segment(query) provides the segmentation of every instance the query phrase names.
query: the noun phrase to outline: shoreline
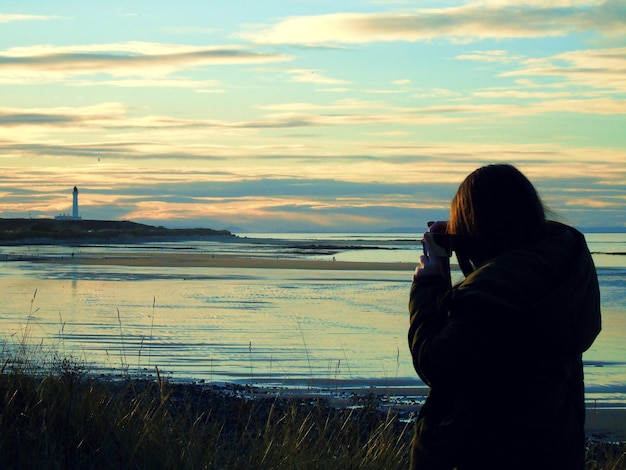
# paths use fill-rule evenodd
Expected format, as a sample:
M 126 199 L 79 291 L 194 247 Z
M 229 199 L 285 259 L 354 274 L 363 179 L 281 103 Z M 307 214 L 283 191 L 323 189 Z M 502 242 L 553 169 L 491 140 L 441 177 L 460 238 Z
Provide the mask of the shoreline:
M 192 387 L 199 387 L 220 388 L 224 390 L 239 390 L 242 397 L 250 400 L 261 399 L 285 399 L 324 400 L 333 407 L 338 409 L 371 406 L 384 413 L 396 413 L 403 420 L 411 422 L 415 419 L 429 392 L 428 387 L 421 386 L 411 387 L 347 387 L 339 390 L 325 389 L 313 389 L 303 390 L 298 388 L 253 386 L 226 383 L 222 384 L 200 384 L 191 382 L 185 385 Z M 606 442 L 626 442 L 626 406 L 612 404 L 603 406 L 592 406 L 591 402 L 587 402 L 585 408 L 585 434 L 587 439 Z
M 585 419 L 585 433 L 588 437 L 602 439 L 608 439 L 612 441 L 626 442 L 626 408 L 598 407 L 600 408 L 586 408 Z
M 308 388 L 253 385 L 222 382 L 171 381 L 170 386 L 201 390 L 210 390 L 230 396 L 236 396 L 249 401 L 259 400 L 282 401 L 297 400 L 312 403 L 317 400 L 326 402 L 331 407 L 337 409 L 352 409 L 368 407 L 385 414 L 396 414 L 401 421 L 410 423 L 414 421 L 429 392 L 428 386 L 405 387 L 387 387 L 383 386 L 365 387 L 346 387 L 337 389 L 327 388 Z M 598 442 L 619 443 L 626 443 L 626 406 L 612 404 L 601 406 L 594 406 L 591 402 L 587 402 L 585 408 L 585 439 Z M 137 380 L 151 382 L 148 378 Z
M 58 256 L 44 255 L 40 256 L 6 255 L 3 260 L 7 262 L 18 261 L 72 265 L 119 266 L 144 267 L 193 267 L 224 268 L 279 269 L 330 270 L 398 271 L 414 272 L 415 264 L 407 262 L 371 262 L 349 261 L 333 261 L 297 258 L 242 257 L 231 255 L 211 254 L 175 253 L 125 253 L 123 254 L 102 254 L 71 256 Z
M 101 252 L 97 253 L 79 253 L 74 256 L 52 254 L 31 256 L 17 255 L 0 256 L 0 261 L 26 262 L 63 265 L 104 266 L 124 266 L 142 268 L 213 268 L 258 269 L 311 270 L 361 271 L 384 271 L 407 272 L 407 280 L 415 269 L 415 263 L 405 262 L 373 262 L 321 260 L 302 258 L 284 258 L 259 256 L 251 257 L 226 254 L 219 254 L 184 252 L 171 253 L 167 252 L 150 252 L 114 253 Z M 585 430 L 587 435 L 596 438 L 626 441 L 626 407 L 594 405 L 590 401 L 586 405 L 586 418 Z M 359 388 L 356 393 L 363 396 L 372 395 L 384 406 L 396 409 L 396 405 L 389 402 L 389 389 L 365 388 Z M 292 390 L 288 388 L 280 391 L 272 390 L 263 390 L 260 394 L 296 395 L 307 393 L 296 388 Z M 403 404 L 402 409 L 419 409 L 418 404 Z M 330 395 L 322 394 L 321 397 L 328 399 Z M 344 406 L 353 406 L 346 401 Z M 341 399 L 337 399 L 340 407 Z

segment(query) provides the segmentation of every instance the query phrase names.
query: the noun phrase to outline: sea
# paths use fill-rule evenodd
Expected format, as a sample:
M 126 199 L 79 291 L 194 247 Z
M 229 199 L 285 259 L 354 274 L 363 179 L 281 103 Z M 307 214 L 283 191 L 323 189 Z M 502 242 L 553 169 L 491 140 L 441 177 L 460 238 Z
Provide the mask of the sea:
M 21 348 L 52 362 L 64 357 L 93 373 L 155 377 L 156 371 L 172 380 L 325 390 L 387 388 L 396 390 L 424 387 L 413 369 L 407 342 L 408 314 L 407 304 L 412 272 L 421 252 L 417 236 L 404 233 L 317 233 L 248 233 L 229 241 L 185 241 L 114 245 L 54 246 L 0 246 L 0 342 L 4 358 Z M 603 331 L 584 357 L 586 399 L 595 406 L 626 406 L 626 233 L 587 233 L 586 238 L 596 264 L 602 296 Z M 58 257 L 105 256 L 112 253 L 178 253 L 244 256 L 248 257 L 407 263 L 407 271 L 222 268 L 218 267 L 193 268 L 108 266 L 32 262 L 33 257 Z M 460 272 L 454 272 L 453 279 L 462 279 Z

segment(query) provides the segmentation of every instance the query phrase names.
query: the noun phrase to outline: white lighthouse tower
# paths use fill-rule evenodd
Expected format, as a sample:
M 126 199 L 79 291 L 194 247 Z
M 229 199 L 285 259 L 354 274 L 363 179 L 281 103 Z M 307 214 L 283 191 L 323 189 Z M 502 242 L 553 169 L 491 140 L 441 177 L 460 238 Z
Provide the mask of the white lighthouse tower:
M 79 215 L 78 204 L 78 190 L 76 186 L 75 186 L 73 190 L 73 204 L 72 217 L 75 221 L 76 220 L 80 219 Z
M 73 190 L 73 197 L 72 214 L 61 214 L 55 217 L 56 220 L 81 220 L 81 217 L 79 216 L 78 201 L 78 188 L 75 186 Z

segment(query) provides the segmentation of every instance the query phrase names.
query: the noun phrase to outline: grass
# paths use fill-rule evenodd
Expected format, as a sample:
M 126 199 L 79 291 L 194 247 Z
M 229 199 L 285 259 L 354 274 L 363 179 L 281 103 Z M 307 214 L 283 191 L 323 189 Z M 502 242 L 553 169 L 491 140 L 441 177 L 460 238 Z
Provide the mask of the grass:
M 22 328 L 21 337 L 15 336 L 0 349 L 0 469 L 36 468 L 41 469 L 237 469 L 242 468 L 285 469 L 328 468 L 390 469 L 407 467 L 412 425 L 400 422 L 398 415 L 378 411 L 373 400 L 358 408 L 335 409 L 324 399 L 282 397 L 250 399 L 251 390 L 239 386 L 219 387 L 209 384 L 179 384 L 168 382 L 156 366 L 154 379 L 141 379 L 130 375 L 126 357 L 123 353 L 121 375 L 99 376 L 90 373 L 83 360 L 60 356 L 54 348 L 32 341 L 32 324 L 28 321 Z M 35 292 L 28 317 L 32 318 Z
M 170 384 L 158 375 L 156 381 L 91 378 L 77 365 L 65 360 L 57 369 L 40 377 L 3 370 L 0 376 L 0 468 L 79 468 L 84 469 L 117 468 L 139 469 L 266 468 L 286 469 L 291 468 L 407 468 L 411 427 L 400 423 L 396 416 L 379 412 L 372 407 L 353 409 L 334 409 L 322 400 L 280 398 L 252 400 L 243 396 L 237 388 L 222 389 L 197 385 Z
M 67 359 L 56 361 L 47 372 L 27 370 L 21 365 L 33 362 L 22 361 L 18 363 L 5 359 L 0 374 L 0 468 L 83 469 L 202 469 L 206 468 L 227 469 L 252 468 L 275 469 L 398 469 L 407 468 L 412 425 L 402 424 L 396 415 L 379 411 L 373 401 L 357 408 L 335 409 L 322 399 L 272 398 L 250 399 L 246 388 L 170 383 L 162 377 L 157 368 L 155 380 L 141 380 L 128 377 L 115 380 L 109 377 L 91 377 L 80 363 Z M 625 445 L 589 444 L 587 470 L 616 470 L 626 468 Z
M 124 355 L 121 376 L 94 376 L 80 359 L 60 356 L 56 351 L 31 341 L 30 326 L 27 322 L 20 339 L 5 343 L 0 352 L 0 469 L 8 469 L 245 469 L 403 469 L 408 467 L 413 425 L 402 422 L 396 413 L 379 411 L 377 400 L 359 397 L 359 407 L 334 408 L 323 398 L 297 398 L 286 396 L 251 398 L 254 391 L 240 386 L 219 387 L 209 384 L 174 384 L 162 376 L 156 366 L 154 379 L 142 379 L 130 376 Z M 626 470 L 626 445 L 588 442 L 586 470 Z

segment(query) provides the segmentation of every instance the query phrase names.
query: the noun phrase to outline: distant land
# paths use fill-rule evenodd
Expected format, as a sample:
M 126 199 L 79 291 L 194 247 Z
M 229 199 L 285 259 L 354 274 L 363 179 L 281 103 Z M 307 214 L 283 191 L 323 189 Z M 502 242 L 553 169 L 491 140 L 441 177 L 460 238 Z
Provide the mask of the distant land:
M 584 233 L 626 233 L 626 227 L 614 226 L 589 226 L 587 227 L 575 227 L 580 231 Z M 396 227 L 384 230 L 383 229 L 383 233 L 416 233 L 425 231 L 425 228 L 407 227 Z
M 626 227 L 613 226 L 611 227 L 586 227 L 578 228 L 581 232 L 586 233 L 626 233 Z
M 237 238 L 230 231 L 199 228 L 187 228 L 171 229 L 126 221 L 82 220 L 30 219 L 0 218 L 0 245 L 37 244 L 107 243 L 139 243 L 143 241 L 155 241 L 216 238 Z

